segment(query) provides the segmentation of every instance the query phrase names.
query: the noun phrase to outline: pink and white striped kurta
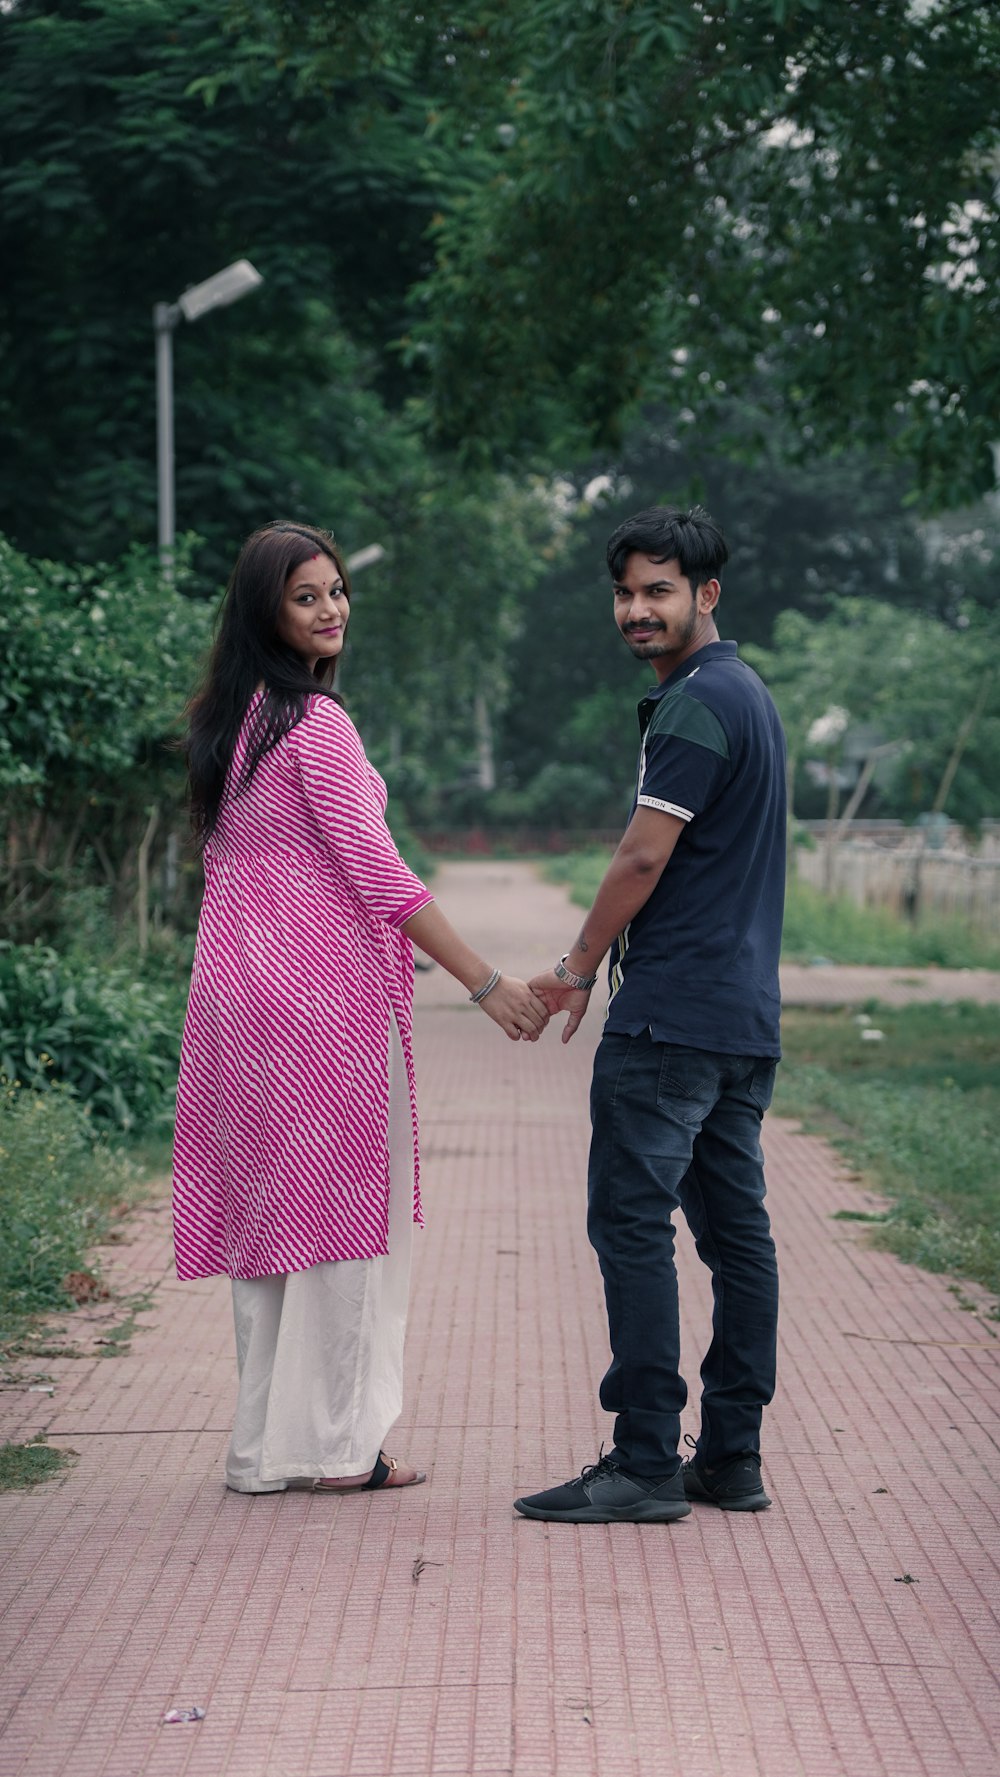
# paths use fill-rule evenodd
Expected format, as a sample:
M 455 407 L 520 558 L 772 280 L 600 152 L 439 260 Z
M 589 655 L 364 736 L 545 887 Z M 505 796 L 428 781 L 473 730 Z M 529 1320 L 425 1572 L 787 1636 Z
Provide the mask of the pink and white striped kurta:
M 206 879 L 182 1049 L 174 1154 L 174 1227 L 178 1275 L 183 1279 L 222 1273 L 241 1280 L 305 1269 L 323 1261 L 376 1257 L 387 1252 L 389 1183 L 388 1110 L 389 1020 L 394 1013 L 405 1053 L 413 1119 L 415 1174 L 417 1129 L 412 1056 L 412 948 L 399 926 L 434 897 L 401 860 L 383 819 L 387 793 L 345 711 L 327 697 L 309 698 L 305 716 L 262 761 L 247 791 L 226 803 L 205 855 Z M 246 751 L 246 723 L 232 762 L 235 782 Z M 418 1182 L 414 1181 L 414 1220 L 422 1221 Z

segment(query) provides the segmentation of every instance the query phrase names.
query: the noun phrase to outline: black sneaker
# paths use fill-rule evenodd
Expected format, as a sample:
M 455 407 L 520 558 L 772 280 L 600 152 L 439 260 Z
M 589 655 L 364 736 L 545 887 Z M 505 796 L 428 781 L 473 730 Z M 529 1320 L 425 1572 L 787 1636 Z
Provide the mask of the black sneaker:
M 611 1457 L 602 1457 L 597 1463 L 584 1468 L 578 1479 L 514 1501 L 516 1511 L 529 1518 L 576 1523 L 643 1522 L 667 1522 L 689 1515 L 691 1508 L 686 1497 L 681 1469 L 667 1480 L 656 1483 L 626 1474 Z
M 747 1453 L 723 1463 L 711 1471 L 700 1465 L 697 1455 L 684 1462 L 680 1475 L 686 1496 L 690 1500 L 713 1504 L 727 1511 L 755 1512 L 767 1509 L 772 1503 L 761 1482 L 761 1462 L 758 1454 Z

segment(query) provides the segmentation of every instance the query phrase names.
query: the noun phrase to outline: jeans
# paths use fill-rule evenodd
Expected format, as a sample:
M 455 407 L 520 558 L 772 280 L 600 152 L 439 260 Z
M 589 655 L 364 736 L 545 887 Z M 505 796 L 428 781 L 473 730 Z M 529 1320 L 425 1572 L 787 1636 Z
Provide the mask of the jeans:
M 714 1296 L 713 1337 L 700 1371 L 703 1385 L 698 1458 L 707 1467 L 759 1449 L 762 1410 L 774 1393 L 778 1294 L 776 1258 L 765 1201 L 760 1125 L 772 1095 L 776 1065 L 773 1059 L 708 1052 L 655 1042 L 648 1031 L 638 1036 L 604 1035 L 595 1058 L 591 1103 L 593 1133 L 590 1157 L 588 1231 L 603 1274 L 613 1360 L 600 1386 L 601 1405 L 616 1416 L 614 1457 L 626 1471 L 642 1477 L 665 1477 L 677 1470 L 680 1417 L 688 1392 L 680 1371 L 678 1298 L 672 1217 L 679 1206 L 693 1232 L 699 1257 L 711 1269 Z

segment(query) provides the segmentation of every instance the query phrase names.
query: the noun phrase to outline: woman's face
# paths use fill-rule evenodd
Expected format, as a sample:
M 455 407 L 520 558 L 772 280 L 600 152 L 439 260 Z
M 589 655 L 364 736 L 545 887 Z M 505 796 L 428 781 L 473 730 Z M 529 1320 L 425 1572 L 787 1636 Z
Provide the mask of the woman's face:
M 276 627 L 280 640 L 300 654 L 311 670 L 320 659 L 333 658 L 341 652 L 349 613 L 349 603 L 340 571 L 332 559 L 321 552 L 293 569 L 286 582 Z

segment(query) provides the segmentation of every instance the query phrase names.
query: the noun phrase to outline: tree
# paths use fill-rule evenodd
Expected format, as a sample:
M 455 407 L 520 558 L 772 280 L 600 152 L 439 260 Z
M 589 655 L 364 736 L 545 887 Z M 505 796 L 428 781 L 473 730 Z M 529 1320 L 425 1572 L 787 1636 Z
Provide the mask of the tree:
M 4 862 L 0 877 L 5 930 L 29 936 L 59 928 L 66 889 L 100 883 L 114 895 L 119 913 L 148 879 L 150 844 L 159 827 L 160 851 L 186 829 L 181 761 L 166 743 L 177 740 L 182 711 L 191 693 L 209 639 L 210 613 L 207 605 L 164 583 L 156 560 L 136 553 L 112 571 L 29 561 L 0 538 L 0 648 L 6 665 L 0 700 L 0 783 L 4 805 Z
M 177 342 L 177 486 L 179 523 L 207 539 L 198 561 L 209 584 L 224 573 L 239 537 L 261 519 L 281 513 L 318 518 L 345 531 L 348 548 L 366 541 L 381 489 L 405 472 L 415 446 L 413 421 L 400 417 L 406 375 L 385 346 L 400 331 L 406 290 L 430 261 L 422 240 L 436 199 L 434 149 L 424 142 L 425 104 L 402 78 L 342 78 L 322 93 L 303 89 L 296 64 L 248 34 L 232 35 L 209 0 L 19 0 L 0 17 L 6 72 L 0 99 L 3 292 L 0 296 L 0 527 L 32 554 L 106 560 L 155 537 L 152 306 L 246 254 L 266 278 L 250 302 L 181 330 Z
M 388 558 L 358 590 L 345 682 L 352 708 L 389 783 L 426 820 L 441 814 L 438 791 L 487 790 L 484 768 L 487 756 L 496 779 L 496 734 L 514 691 L 517 637 L 532 624 L 532 591 L 565 545 L 566 517 L 546 484 L 525 485 L 499 478 L 457 480 L 442 473 L 403 495 L 406 518 L 390 525 L 395 540 Z
M 790 758 L 800 764 L 811 754 L 836 764 L 835 744 L 847 731 L 847 723 L 831 724 L 828 741 L 813 726 L 833 709 L 843 709 L 850 722 L 868 731 L 870 752 L 896 742 L 880 793 L 882 807 L 908 820 L 933 809 L 972 829 L 996 810 L 996 782 L 1000 771 L 1000 689 L 995 664 L 1000 648 L 1000 612 L 969 604 L 951 625 L 929 614 L 858 599 L 833 599 L 822 622 L 811 621 L 802 612 L 784 611 L 775 625 L 773 648 L 745 651 L 773 693 L 788 734 Z
M 997 173 L 1000 168 L 1000 13 L 993 5 L 904 0 L 716 0 L 541 0 L 508 13 L 497 7 L 429 8 L 420 15 L 457 76 L 447 102 L 477 145 L 477 175 L 451 202 L 435 227 L 436 263 L 411 332 L 410 359 L 427 365 L 439 436 L 483 451 L 560 453 L 615 443 L 641 406 L 666 399 L 693 430 L 715 425 L 732 392 L 755 398 L 764 414 L 790 413 L 804 453 L 847 443 L 889 444 L 914 466 L 921 495 L 930 505 L 957 505 L 994 485 L 992 450 L 1000 393 Z
M 264 272 L 264 283 L 248 302 L 179 330 L 176 353 L 177 485 L 180 525 L 197 531 L 196 585 L 214 594 L 247 530 L 276 514 L 329 524 L 347 552 L 377 540 L 385 557 L 359 584 L 348 681 L 354 708 L 371 719 L 374 749 L 390 759 L 429 735 L 433 765 L 446 775 L 473 749 L 477 695 L 481 753 L 506 696 L 502 658 L 516 599 L 527 591 L 559 524 L 544 496 L 509 475 L 467 474 L 429 450 L 414 384 L 391 345 L 403 328 L 408 289 L 431 265 L 426 226 L 455 176 L 453 146 L 429 140 L 419 45 L 372 66 L 364 8 L 353 7 L 354 49 L 317 77 L 308 30 L 284 52 L 265 7 L 242 7 L 238 27 L 204 0 L 21 0 L 0 17 L 9 74 L 0 97 L 4 259 L 10 271 L 0 298 L 0 417 L 0 523 L 28 554 L 79 561 L 111 560 L 156 535 L 151 306 L 244 253 Z

